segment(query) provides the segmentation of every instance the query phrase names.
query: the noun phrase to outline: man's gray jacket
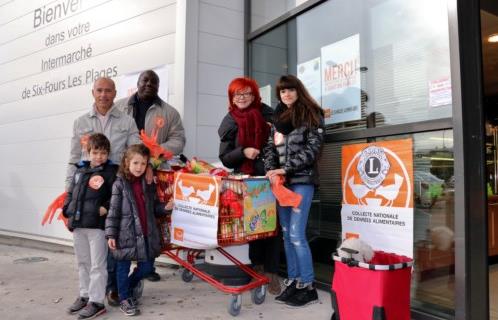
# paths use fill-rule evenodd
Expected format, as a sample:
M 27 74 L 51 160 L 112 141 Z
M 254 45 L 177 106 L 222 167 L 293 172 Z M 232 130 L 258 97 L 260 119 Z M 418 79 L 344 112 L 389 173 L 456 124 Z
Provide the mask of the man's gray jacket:
M 112 162 L 119 165 L 122 157 L 127 147 L 134 144 L 141 143 L 138 133 L 138 130 L 134 119 L 120 111 L 114 105 L 108 112 L 110 113 L 108 123 L 109 128 L 106 135 L 110 142 L 111 150 L 109 158 Z M 82 145 L 82 138 L 87 137 L 94 133 L 105 133 L 95 111 L 95 107 L 92 107 L 92 110 L 76 119 L 73 126 L 73 134 L 71 140 L 69 163 L 66 178 L 66 191 L 69 186 L 76 168 L 75 164 L 79 163 L 82 160 L 88 160 L 88 155 L 86 150 Z
M 154 103 L 147 111 L 145 119 L 145 132 L 150 135 L 156 123 L 156 117 L 162 117 L 164 120 L 164 126 L 159 129 L 157 142 L 164 148 L 176 154 L 182 153 L 186 141 L 184 129 L 180 115 L 176 109 L 161 99 L 157 99 L 161 101 L 161 104 Z M 134 97 L 121 99 L 115 102 L 116 107 L 133 117 L 134 115 L 134 110 L 133 105 Z

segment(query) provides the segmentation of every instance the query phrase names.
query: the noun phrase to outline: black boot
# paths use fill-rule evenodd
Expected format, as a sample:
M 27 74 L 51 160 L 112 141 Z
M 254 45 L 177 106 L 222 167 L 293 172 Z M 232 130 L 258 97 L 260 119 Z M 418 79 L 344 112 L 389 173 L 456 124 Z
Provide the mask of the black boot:
M 311 284 L 301 288 L 297 287 L 296 292 L 291 298 L 287 300 L 286 304 L 289 306 L 294 307 L 302 307 L 318 302 L 318 295 L 315 287 Z
M 275 298 L 275 302 L 280 303 L 285 303 L 295 294 L 297 289 L 296 288 L 297 280 L 285 279 L 283 282 L 285 287 L 284 291 L 279 295 Z

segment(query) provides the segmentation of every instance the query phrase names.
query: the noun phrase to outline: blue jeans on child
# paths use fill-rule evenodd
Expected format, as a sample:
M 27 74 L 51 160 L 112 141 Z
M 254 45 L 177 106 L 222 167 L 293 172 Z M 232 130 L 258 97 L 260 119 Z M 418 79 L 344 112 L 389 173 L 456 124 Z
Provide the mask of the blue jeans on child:
M 116 260 L 116 271 L 117 285 L 119 298 L 120 302 L 129 298 L 131 293 L 141 280 L 147 276 L 153 269 L 153 265 L 154 259 L 148 256 L 148 260 L 144 261 L 138 261 L 136 266 L 130 276 L 129 271 L 130 273 L 131 261 L 129 260 Z M 148 240 L 145 236 L 145 248 L 148 248 Z
M 295 184 L 289 186 L 289 189 L 303 196 L 298 210 L 291 207 L 284 207 L 278 206 L 278 213 L 284 240 L 284 247 L 286 256 L 288 279 L 296 279 L 303 284 L 311 284 L 314 280 L 314 273 L 311 252 L 306 236 L 306 230 L 309 213 L 314 193 L 314 185 L 308 184 Z
M 129 276 L 131 261 L 129 260 L 118 260 L 116 262 L 117 284 L 118 288 L 118 292 L 120 301 L 126 300 L 130 295 L 132 291 L 142 279 L 148 275 L 152 271 L 153 265 L 153 260 L 141 261 L 137 262 L 137 266 Z

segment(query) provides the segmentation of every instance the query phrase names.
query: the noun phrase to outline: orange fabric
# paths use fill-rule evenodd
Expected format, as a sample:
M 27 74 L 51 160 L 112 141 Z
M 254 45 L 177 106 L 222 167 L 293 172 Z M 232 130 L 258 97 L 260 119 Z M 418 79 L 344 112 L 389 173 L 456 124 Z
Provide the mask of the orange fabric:
M 48 207 L 43 217 L 41 222 L 42 226 L 46 224 L 47 222 L 51 223 L 55 214 L 57 210 L 58 209 L 62 209 L 65 200 L 67 195 L 67 192 L 63 192 L 65 193 L 60 194 Z M 58 217 L 57 220 L 62 220 L 67 227 L 67 220 L 62 214 L 62 212 L 60 212 Z
M 143 129 L 140 132 L 140 137 L 144 145 L 150 150 L 151 156 L 152 158 L 157 159 L 162 155 L 167 161 L 173 157 L 173 153 L 171 151 L 167 150 L 162 147 L 157 143 L 157 138 L 158 132 L 155 128 L 149 137 L 148 135 L 147 135 Z
M 285 178 L 282 176 L 278 176 L 271 179 L 270 180 L 271 185 L 271 189 L 278 202 L 280 206 L 290 206 L 294 208 L 299 207 L 302 199 L 301 195 L 290 190 L 284 186 Z

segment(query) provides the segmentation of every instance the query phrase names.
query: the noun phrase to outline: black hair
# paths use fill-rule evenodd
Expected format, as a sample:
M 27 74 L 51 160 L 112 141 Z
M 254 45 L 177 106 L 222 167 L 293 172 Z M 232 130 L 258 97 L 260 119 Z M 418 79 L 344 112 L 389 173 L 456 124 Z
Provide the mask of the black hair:
M 103 150 L 108 152 L 106 153 L 110 153 L 111 148 L 110 146 L 110 142 L 106 136 L 100 133 L 95 133 L 91 135 L 90 135 L 88 139 L 87 146 L 87 150 L 89 153 L 92 149 L 97 150 Z
M 297 100 L 294 105 L 279 116 L 280 120 L 290 121 L 295 128 L 302 126 L 313 127 L 320 127 L 324 113 L 322 109 L 318 104 L 311 96 L 302 83 L 296 76 L 290 75 L 282 75 L 276 85 L 276 95 L 279 101 L 282 103 L 280 95 L 280 91 L 286 89 L 295 89 L 297 93 Z

